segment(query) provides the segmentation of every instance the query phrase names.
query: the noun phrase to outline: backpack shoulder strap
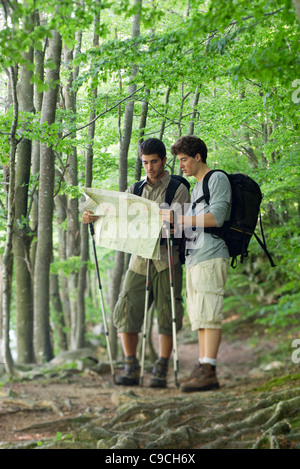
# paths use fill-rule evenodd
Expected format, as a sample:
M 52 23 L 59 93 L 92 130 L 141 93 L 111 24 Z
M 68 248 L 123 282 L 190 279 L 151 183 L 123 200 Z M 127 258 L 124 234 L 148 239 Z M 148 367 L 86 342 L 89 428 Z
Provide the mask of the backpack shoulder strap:
M 228 174 L 225 171 L 217 169 L 213 170 L 211 170 L 204 176 L 203 183 L 203 196 L 202 196 L 196 200 L 193 204 L 192 209 L 194 209 L 198 203 L 199 203 L 203 200 L 205 200 L 206 203 L 209 204 L 210 197 L 210 193 L 209 189 L 208 184 L 210 178 L 214 172 L 221 172 L 225 174 L 228 178 Z
M 165 198 L 165 203 L 169 205 L 167 206 L 171 206 L 173 199 L 178 188 L 181 183 L 180 179 L 175 175 L 171 175 L 171 178 L 166 191 Z
M 228 174 L 225 171 L 217 169 L 216 169 L 208 172 L 205 176 L 203 180 L 203 188 L 204 198 L 207 204 L 209 204 L 210 196 L 208 185 L 209 180 L 213 173 L 217 172 L 221 172 L 227 176 L 228 178 Z
M 137 182 L 134 185 L 134 195 L 141 196 L 143 190 L 143 186 L 144 180 L 141 180 Z

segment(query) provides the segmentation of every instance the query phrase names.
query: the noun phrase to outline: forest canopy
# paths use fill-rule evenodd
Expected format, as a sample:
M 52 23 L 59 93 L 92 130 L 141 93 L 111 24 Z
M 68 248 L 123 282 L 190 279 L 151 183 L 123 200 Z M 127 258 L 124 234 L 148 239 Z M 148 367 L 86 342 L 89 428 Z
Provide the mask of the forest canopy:
M 140 141 L 149 137 L 162 138 L 168 150 L 168 170 L 177 174 L 180 168 L 168 149 L 180 135 L 194 134 L 202 138 L 208 146 L 208 163 L 210 167 L 248 174 L 260 184 L 263 194 L 261 213 L 268 246 L 275 258 L 276 268 L 272 269 L 259 246 L 251 240 L 251 258 L 230 272 L 225 304 L 228 314 L 234 313 L 257 321 L 270 330 L 297 324 L 300 300 L 299 286 L 299 113 L 300 91 L 299 36 L 299 1 L 281 0 L 218 0 L 166 0 L 78 1 L 2 0 L 0 7 L 0 165 L 2 188 L 0 196 L 1 230 L 0 255 L 1 285 L 0 333 L 1 355 L 9 371 L 13 371 L 13 363 L 47 362 L 59 351 L 80 348 L 85 344 L 94 325 L 101 322 L 87 227 L 82 224 L 78 208 L 84 187 L 123 191 L 143 174 L 137 150 Z M 109 315 L 115 304 L 127 259 L 122 253 L 99 250 L 107 310 Z M 12 351 L 11 336 L 16 339 Z

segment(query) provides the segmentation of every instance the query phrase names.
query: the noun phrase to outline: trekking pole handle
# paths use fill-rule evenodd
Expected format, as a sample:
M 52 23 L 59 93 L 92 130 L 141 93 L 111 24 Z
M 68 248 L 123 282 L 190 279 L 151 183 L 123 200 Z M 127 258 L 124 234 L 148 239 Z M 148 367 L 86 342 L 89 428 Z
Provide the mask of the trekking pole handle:
M 174 238 L 174 220 L 175 214 L 173 210 L 169 210 L 171 215 L 171 211 L 173 215 L 172 217 L 172 221 L 165 221 L 164 219 L 164 224 L 163 224 L 166 234 L 166 238 L 172 239 Z M 172 232 L 173 230 L 173 233 L 170 232 Z
M 91 236 L 94 236 L 94 228 L 93 223 L 89 223 L 89 227 Z

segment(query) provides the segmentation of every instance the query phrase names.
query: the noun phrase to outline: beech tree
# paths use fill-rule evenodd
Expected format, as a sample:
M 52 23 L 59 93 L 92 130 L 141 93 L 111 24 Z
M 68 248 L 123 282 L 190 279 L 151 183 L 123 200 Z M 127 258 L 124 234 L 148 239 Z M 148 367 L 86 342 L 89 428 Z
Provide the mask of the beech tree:
M 34 330 L 35 352 L 38 362 L 42 363 L 51 359 L 53 355 L 50 337 L 50 327 L 49 323 L 50 309 L 49 296 L 50 278 L 50 267 L 52 251 L 52 229 L 53 207 L 54 181 L 55 169 L 54 165 L 55 155 L 52 145 L 45 143 L 41 143 L 40 166 L 39 191 L 38 227 L 35 269 L 34 298 L 34 308 L 35 312 L 34 325 Z M 58 88 L 60 68 L 62 43 L 62 39 L 59 33 L 54 30 L 49 41 L 47 60 L 51 61 L 55 65 L 46 71 L 45 81 L 49 86 L 49 90 L 44 93 L 41 115 L 41 126 L 45 123 L 50 126 L 55 123 Z

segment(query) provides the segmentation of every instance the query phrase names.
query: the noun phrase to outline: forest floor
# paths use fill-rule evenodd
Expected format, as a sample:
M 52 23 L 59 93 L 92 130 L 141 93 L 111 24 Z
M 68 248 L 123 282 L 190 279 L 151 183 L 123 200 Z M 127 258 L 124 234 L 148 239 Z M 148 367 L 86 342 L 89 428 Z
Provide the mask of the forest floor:
M 71 357 L 72 365 L 66 366 L 66 356 L 61 362 L 57 359 L 45 369 L 34 368 L 13 379 L 8 380 L 0 376 L 0 449 L 54 448 L 65 449 L 152 449 L 240 449 L 257 448 L 300 449 L 300 381 L 299 364 L 292 363 L 291 354 L 278 360 L 276 353 L 279 338 L 271 340 L 263 336 L 251 341 L 249 333 L 243 337 L 233 338 L 225 335 L 220 348 L 217 371 L 221 388 L 216 391 L 182 393 L 175 385 L 172 363 L 169 370 L 168 387 L 164 389 L 149 389 L 152 364 L 146 361 L 145 374 L 143 386 L 126 387 L 114 385 L 107 362 L 96 363 L 91 351 L 84 349 L 75 359 Z M 179 377 L 188 376 L 198 356 L 198 343 L 184 332 L 178 341 Z M 122 370 L 122 363 L 116 363 L 116 374 Z

